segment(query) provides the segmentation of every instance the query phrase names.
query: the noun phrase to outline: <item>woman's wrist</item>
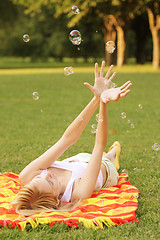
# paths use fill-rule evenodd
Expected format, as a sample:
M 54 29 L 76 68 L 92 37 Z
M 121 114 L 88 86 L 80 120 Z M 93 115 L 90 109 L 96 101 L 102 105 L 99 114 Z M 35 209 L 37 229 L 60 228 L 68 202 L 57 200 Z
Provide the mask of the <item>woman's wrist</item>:
M 100 96 L 98 96 L 94 95 L 93 99 L 98 103 L 100 104 Z

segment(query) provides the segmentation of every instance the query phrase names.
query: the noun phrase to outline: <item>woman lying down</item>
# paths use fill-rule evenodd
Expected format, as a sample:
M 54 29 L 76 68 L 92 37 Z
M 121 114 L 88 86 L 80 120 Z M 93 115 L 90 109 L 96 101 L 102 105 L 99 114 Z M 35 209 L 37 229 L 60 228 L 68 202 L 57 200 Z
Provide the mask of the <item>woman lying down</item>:
M 98 75 L 98 63 L 95 64 L 95 83 L 93 87 L 88 83 L 83 83 L 94 93 L 94 97 L 84 109 L 66 130 L 61 138 L 54 145 L 38 158 L 34 160 L 23 169 L 19 175 L 19 179 L 23 187 L 19 192 L 17 197 L 13 201 L 12 203 L 17 213 L 27 216 L 42 212 L 61 211 L 68 211 L 73 209 L 80 204 L 80 201 L 84 199 L 90 198 L 93 192 L 105 187 L 110 187 L 116 185 L 118 181 L 119 159 L 121 148 L 119 142 L 115 142 L 110 148 L 108 153 L 103 154 L 107 143 L 108 125 L 108 113 L 107 109 L 109 101 L 117 101 L 119 98 L 124 97 L 130 92 L 129 87 L 133 84 L 129 81 L 120 87 L 109 89 L 109 85 L 116 73 L 114 72 L 109 79 L 109 77 L 113 68 L 113 64 L 110 68 L 106 75 L 104 76 L 104 71 L 105 63 L 103 60 L 100 71 Z M 78 140 L 87 124 L 98 107 L 99 105 L 99 118 L 102 121 L 98 121 L 98 130 L 95 137 L 95 143 L 92 154 L 86 153 L 80 153 L 75 156 L 66 159 L 62 161 L 58 161 L 58 158 L 73 144 Z

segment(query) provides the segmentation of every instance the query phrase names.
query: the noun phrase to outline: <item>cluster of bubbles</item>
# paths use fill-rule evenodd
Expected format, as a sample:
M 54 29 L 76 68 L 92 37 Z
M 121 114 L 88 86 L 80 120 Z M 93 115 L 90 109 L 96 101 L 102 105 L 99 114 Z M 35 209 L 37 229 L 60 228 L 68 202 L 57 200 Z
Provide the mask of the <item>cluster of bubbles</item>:
M 28 34 L 24 34 L 23 37 L 23 41 L 25 42 L 29 42 L 30 38 Z
M 34 92 L 32 93 L 32 97 L 34 100 L 38 100 L 39 99 L 39 95 L 38 92 Z
M 79 8 L 76 6 L 72 6 L 72 13 L 75 14 L 79 14 L 80 12 Z
M 127 117 L 127 114 L 124 112 L 121 113 L 121 118 L 124 119 L 128 118 Z M 135 128 L 134 122 L 133 124 L 129 119 L 127 121 L 130 125 L 131 128 Z
M 106 44 L 106 49 L 108 53 L 113 53 L 116 47 L 114 42 L 112 41 L 108 41 Z
M 75 45 L 80 45 L 82 40 L 81 33 L 77 30 L 72 30 L 69 35 L 69 38 L 72 44 Z M 108 53 L 112 53 L 114 52 L 116 47 L 114 42 L 112 41 L 108 41 L 106 44 L 106 49 Z M 74 71 L 73 67 L 65 67 L 64 69 L 64 73 L 65 75 L 69 75 L 74 73 Z M 91 133 L 95 133 L 98 131 L 98 127 L 97 124 L 92 124 L 91 127 Z M 72 6 L 72 13 L 75 14 L 79 14 L 80 12 L 79 8 L 76 6 Z M 152 147 L 153 150 L 155 151 L 159 151 L 160 149 L 160 144 L 158 143 L 154 143 Z M 24 34 L 23 37 L 23 41 L 27 43 L 28 42 L 30 41 L 30 37 L 28 34 Z M 34 100 L 38 100 L 39 99 L 39 95 L 38 92 L 34 92 L 33 91 L 32 96 Z M 99 121 L 102 122 L 103 120 L 103 118 L 98 115 L 100 114 L 97 114 L 96 117 L 96 121 L 99 122 Z M 114 83 L 111 81 L 109 88 L 113 88 L 117 87 L 116 83 Z M 121 113 L 121 118 L 124 119 L 128 118 L 127 117 L 127 114 L 124 112 Z M 134 123 L 130 123 L 132 122 L 128 119 L 127 122 L 130 124 L 131 128 L 135 128 L 135 127 Z M 141 109 L 143 108 L 141 104 L 139 104 L 138 106 L 140 110 Z M 122 172 L 129 172 L 125 169 L 123 169 Z M 40 111 L 43 112 L 42 108 Z M 80 48 L 77 49 L 80 50 Z M 97 30 L 96 32 L 98 32 Z
M 98 130 L 98 125 L 96 124 L 92 124 L 91 127 L 91 133 L 93 133 L 93 134 L 97 132 Z M 99 122 L 103 122 L 103 118 L 98 114 L 97 113 L 96 118 L 97 124 Z
M 127 114 L 124 112 L 121 113 L 121 118 L 124 119 L 126 119 L 127 118 Z M 133 124 L 129 119 L 126 121 L 130 124 L 131 128 L 135 128 L 134 122 Z M 143 107 L 142 104 L 138 104 L 139 109 L 141 109 L 142 111 Z
M 65 75 L 69 75 L 74 73 L 74 71 L 73 67 L 69 66 L 71 67 L 65 67 L 64 69 L 64 73 Z
M 155 151 L 159 151 L 160 149 L 160 144 L 158 143 L 154 143 L 152 147 L 153 150 Z

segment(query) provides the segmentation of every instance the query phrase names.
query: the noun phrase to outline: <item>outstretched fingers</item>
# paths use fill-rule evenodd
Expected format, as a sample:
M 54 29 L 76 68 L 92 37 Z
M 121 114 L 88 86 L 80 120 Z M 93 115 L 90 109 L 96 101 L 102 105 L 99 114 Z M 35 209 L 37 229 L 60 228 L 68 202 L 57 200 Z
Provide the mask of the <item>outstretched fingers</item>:
M 111 74 L 111 72 L 114 66 L 112 65 L 111 65 L 108 71 L 105 76 L 105 79 L 108 79 L 110 74 Z
M 100 72 L 100 77 L 103 77 L 105 64 L 105 61 L 102 61 Z
M 131 81 L 128 81 L 120 87 L 120 90 L 123 90 L 127 89 L 132 85 Z
M 124 91 L 126 92 L 120 93 L 120 97 L 124 97 L 131 91 L 129 90 Z

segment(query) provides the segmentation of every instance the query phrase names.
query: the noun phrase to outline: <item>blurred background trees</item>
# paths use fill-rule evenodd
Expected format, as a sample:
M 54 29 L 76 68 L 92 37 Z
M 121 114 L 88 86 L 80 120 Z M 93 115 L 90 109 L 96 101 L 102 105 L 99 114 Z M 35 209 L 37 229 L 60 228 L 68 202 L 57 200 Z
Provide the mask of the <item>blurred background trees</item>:
M 50 56 L 62 62 L 64 57 L 71 57 L 75 59 L 81 57 L 86 61 L 90 58 L 105 58 L 108 65 L 112 63 L 116 64 L 120 66 L 127 63 L 130 58 L 136 59 L 136 63 L 143 64 L 148 61 L 152 61 L 154 68 L 158 68 L 160 60 L 160 0 L 81 0 L 74 1 L 68 0 L 27 0 L 6 0 L 0 2 L 0 56 L 14 56 L 29 57 L 34 61 L 38 59 L 47 60 Z M 74 29 L 80 30 L 82 37 L 82 43 L 78 46 L 72 44 L 69 40 L 69 32 Z M 109 54 L 106 50 L 105 43 L 110 40 L 115 42 L 116 46 L 116 50 L 113 54 Z M 74 4 L 80 9 L 80 14 L 73 14 L 71 9 Z M 29 34 L 30 40 L 27 44 L 21 39 L 25 33 Z

